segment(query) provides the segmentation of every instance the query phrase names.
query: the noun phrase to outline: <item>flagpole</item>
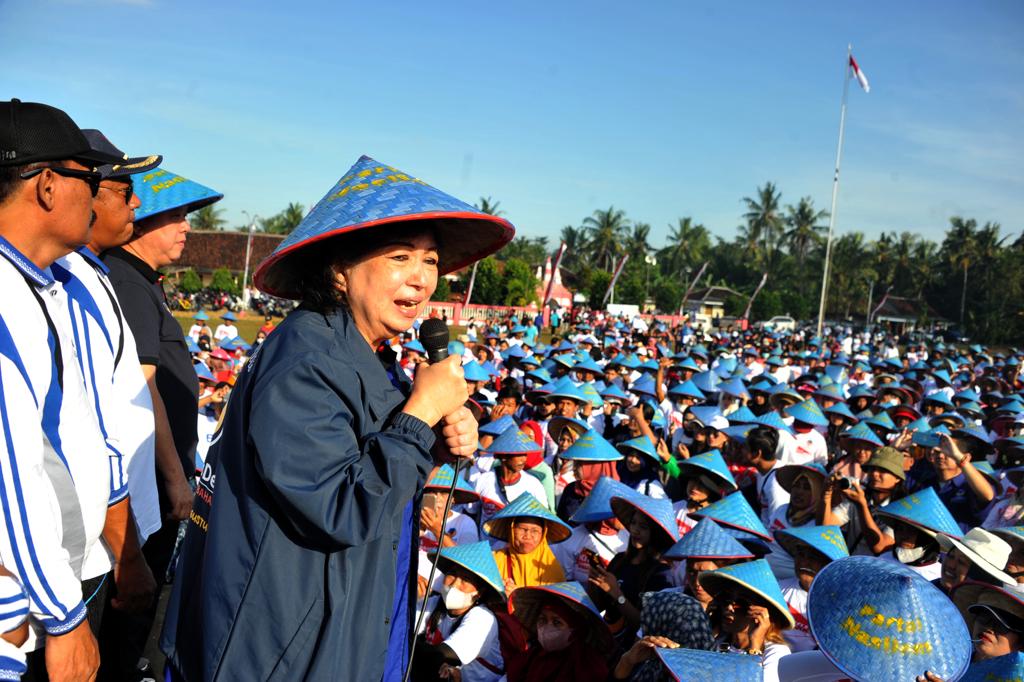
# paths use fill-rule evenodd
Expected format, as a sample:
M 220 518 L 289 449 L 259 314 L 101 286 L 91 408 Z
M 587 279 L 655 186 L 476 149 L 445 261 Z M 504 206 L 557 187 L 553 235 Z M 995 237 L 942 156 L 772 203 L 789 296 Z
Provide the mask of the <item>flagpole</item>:
M 816 336 L 821 337 L 826 304 L 829 277 L 831 250 L 835 223 L 840 171 L 840 167 L 843 145 L 848 89 L 850 78 L 850 62 L 852 55 L 852 44 L 848 44 L 848 53 L 844 64 L 843 93 L 841 103 L 841 112 L 836 160 L 833 183 L 826 250 L 817 325 Z

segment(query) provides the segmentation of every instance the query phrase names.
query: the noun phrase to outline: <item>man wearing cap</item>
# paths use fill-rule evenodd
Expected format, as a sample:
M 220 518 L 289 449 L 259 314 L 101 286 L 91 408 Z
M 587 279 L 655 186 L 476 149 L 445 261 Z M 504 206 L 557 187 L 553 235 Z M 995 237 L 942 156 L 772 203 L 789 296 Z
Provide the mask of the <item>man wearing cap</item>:
M 104 178 L 94 204 L 95 218 L 88 245 L 58 260 L 54 268 L 68 293 L 78 323 L 73 327 L 82 366 L 88 368 L 86 386 L 108 446 L 121 464 L 110 473 L 120 484 L 127 486 L 131 510 L 120 521 L 125 545 L 115 553 L 116 569 L 108 582 L 108 601 L 117 611 L 140 612 L 148 608 L 157 584 L 140 548 L 161 525 L 154 457 L 154 417 L 151 396 L 139 362 L 135 341 L 108 276 L 109 270 L 98 257 L 106 251 L 123 245 L 132 237 L 134 210 L 141 205 L 131 183 L 131 174 L 150 171 L 158 165 L 160 156 L 129 158 L 97 130 L 84 130 L 92 148 L 124 159 L 120 164 L 107 164 L 98 169 Z M 116 661 L 123 646 L 118 634 L 111 634 L 109 625 L 101 629 L 100 644 L 104 670 Z M 105 610 L 105 620 L 117 622 L 120 614 Z M 124 663 L 127 670 L 134 670 L 138 657 Z
M 186 213 L 219 200 L 223 195 L 160 168 L 132 176 L 133 188 L 141 202 L 135 213 L 134 231 L 127 243 L 104 251 L 103 258 L 126 321 L 135 339 L 137 356 L 147 383 L 154 410 L 156 472 L 163 525 L 150 536 L 144 548 L 145 557 L 161 590 L 177 536 L 179 521 L 188 517 L 194 495 L 188 481 L 193 471 L 197 444 L 198 382 L 181 328 L 166 305 L 159 268 L 172 264 L 180 257 L 189 228 Z M 105 618 L 103 640 L 119 643 L 116 662 L 105 661 L 103 674 L 128 674 L 137 666 L 156 615 L 155 606 L 139 617 L 113 611 Z
M 108 450 L 87 397 L 70 330 L 67 295 L 50 270 L 55 260 L 86 243 L 94 216 L 92 200 L 99 190 L 101 176 L 92 168 L 121 159 L 94 152 L 79 128 L 64 112 L 44 104 L 0 101 L 0 287 L 5 292 L 0 302 L 0 412 L 5 436 L 0 447 L 0 490 L 6 523 L 0 525 L 0 563 L 17 575 L 29 598 L 28 679 L 84 680 L 93 678 L 100 663 L 97 644 L 86 618 L 98 615 L 104 600 L 101 595 L 87 606 L 84 599 L 103 590 L 102 576 L 110 568 L 106 549 L 98 540 L 107 533 L 108 509 L 127 507 L 126 491 L 112 486 L 111 468 L 117 464 Z M 87 570 L 97 578 L 82 581 Z M 117 538 L 106 538 L 112 548 Z

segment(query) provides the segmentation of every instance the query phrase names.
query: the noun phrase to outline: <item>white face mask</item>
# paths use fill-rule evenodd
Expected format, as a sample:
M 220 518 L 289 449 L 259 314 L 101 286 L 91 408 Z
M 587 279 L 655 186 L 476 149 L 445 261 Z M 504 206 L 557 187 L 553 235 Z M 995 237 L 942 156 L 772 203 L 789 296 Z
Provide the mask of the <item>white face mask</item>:
M 457 611 L 466 609 L 472 606 L 476 595 L 467 593 L 455 587 L 448 585 L 444 585 L 442 589 L 442 593 L 445 605 L 448 611 Z
M 552 652 L 563 650 L 569 646 L 572 630 L 568 628 L 558 628 L 550 626 L 538 626 L 537 631 L 538 641 L 545 651 Z
M 926 549 L 922 547 L 909 548 L 897 547 L 895 550 L 895 556 L 902 564 L 909 564 L 917 561 L 923 557 L 926 551 Z

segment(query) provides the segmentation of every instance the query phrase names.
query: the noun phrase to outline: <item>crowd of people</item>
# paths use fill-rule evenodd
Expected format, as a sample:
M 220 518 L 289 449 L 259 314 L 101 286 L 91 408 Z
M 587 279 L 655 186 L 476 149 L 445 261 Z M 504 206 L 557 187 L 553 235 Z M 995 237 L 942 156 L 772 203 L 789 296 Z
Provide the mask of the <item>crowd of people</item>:
M 711 335 L 700 329 L 589 311 L 543 330 L 543 317 L 472 322 L 447 348 L 449 360 L 431 363 L 416 330 L 438 275 L 492 252 L 511 238 L 511 226 L 364 156 L 258 271 L 255 282 L 269 294 L 303 302 L 280 326 L 268 317 L 253 339 L 241 339 L 234 314 L 197 312 L 186 334 L 167 308 L 159 270 L 181 256 L 190 212 L 220 199 L 220 193 L 162 169 L 160 156 L 128 157 L 97 130 L 83 130 L 56 108 L 16 101 L 0 102 L 0 267 L 7 294 L 0 304 L 0 410 L 5 438 L 0 458 L 0 679 L 53 680 L 348 679 L 500 681 L 597 680 L 1016 680 L 1024 669 L 1024 392 L 1020 352 L 935 342 L 900 347 L 891 337 L 831 329 L 824 335 L 756 330 Z M 369 176 L 400 194 L 385 241 L 372 231 L 393 203 L 374 204 L 371 221 L 340 199 L 374 191 Z M 143 655 L 149 634 L 159 631 L 169 667 L 155 671 Z M 426 227 L 404 223 L 414 203 L 425 216 L 448 210 L 449 219 Z M 345 239 L 342 262 L 324 255 L 325 238 Z M 155 608 L 162 589 L 174 584 L 164 624 Z M 393 201 L 381 192 L 361 204 Z M 375 239 L 352 240 L 357 227 Z

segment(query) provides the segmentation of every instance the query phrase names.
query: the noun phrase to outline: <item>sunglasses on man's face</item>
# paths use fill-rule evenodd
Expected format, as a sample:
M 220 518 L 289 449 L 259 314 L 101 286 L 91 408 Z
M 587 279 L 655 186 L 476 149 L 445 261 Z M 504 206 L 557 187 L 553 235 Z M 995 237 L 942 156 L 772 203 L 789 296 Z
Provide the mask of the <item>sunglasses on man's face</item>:
M 92 197 L 96 197 L 99 189 L 102 178 L 101 174 L 95 171 L 90 171 L 68 168 L 60 166 L 43 166 L 20 174 L 20 179 L 27 180 L 40 174 L 47 169 L 58 175 L 70 178 L 82 180 L 89 185 Z
M 125 204 L 129 205 L 134 194 L 133 186 L 130 182 L 124 185 L 113 187 L 105 185 L 99 186 L 103 189 L 123 195 L 125 200 Z

